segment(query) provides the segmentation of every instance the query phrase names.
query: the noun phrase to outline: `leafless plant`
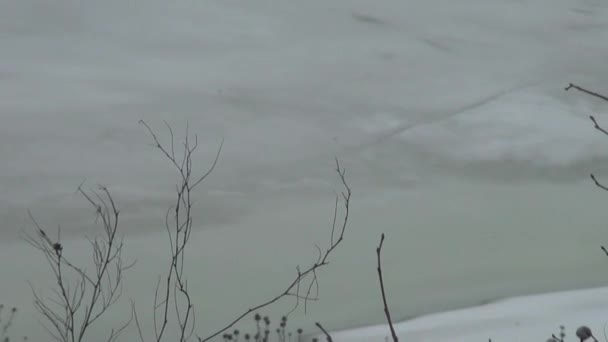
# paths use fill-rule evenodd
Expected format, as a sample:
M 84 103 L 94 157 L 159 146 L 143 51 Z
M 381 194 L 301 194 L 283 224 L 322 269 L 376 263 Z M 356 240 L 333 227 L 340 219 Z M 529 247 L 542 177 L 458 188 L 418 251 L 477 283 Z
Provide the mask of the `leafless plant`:
M 599 93 L 592 91 L 574 84 L 570 83 L 565 89 L 567 91 L 571 89 L 574 89 L 602 100 L 608 102 L 608 96 L 603 95 Z M 580 326 L 576 331 L 576 335 L 581 341 L 585 341 L 588 339 L 592 339 L 597 342 L 598 341 L 592 333 L 590 328 L 586 326 Z M 590 115 L 589 118 L 592 122 L 594 124 L 594 128 L 605 135 L 608 135 L 608 131 L 601 126 L 593 115 Z M 597 187 L 603 190 L 608 191 L 608 187 L 599 181 L 597 179 L 595 175 L 591 172 L 590 177 L 594 183 Z M 601 246 L 602 251 L 608 256 L 608 251 L 605 246 Z M 564 328 L 563 325 L 561 328 L 562 332 L 560 341 L 563 341 L 564 336 L 563 332 Z M 558 340 L 554 335 L 553 337 Z
M 608 102 L 608 96 L 603 95 L 574 84 L 570 83 L 565 89 L 567 91 L 574 89 L 602 100 Z M 605 135 L 608 135 L 608 131 L 601 126 L 593 115 L 590 115 L 589 118 L 592 122 L 594 124 L 594 128 Z M 608 191 L 608 187 L 599 181 L 593 173 L 591 173 L 590 177 L 594 183 L 597 187 L 603 190 Z M 608 250 L 603 246 L 601 246 L 602 251 L 608 256 Z
M 181 144 L 181 151 L 176 152 L 176 144 L 172 128 L 165 122 L 167 128 L 170 135 L 170 145 L 166 146 L 162 144 L 153 130 L 145 121 L 139 121 L 146 128 L 154 141 L 155 145 L 171 163 L 179 175 L 179 180 L 176 186 L 176 197 L 173 203 L 168 209 L 165 216 L 165 228 L 168 235 L 170 255 L 170 262 L 167 273 L 163 278 L 159 277 L 156 287 L 154 298 L 154 308 L 153 313 L 155 338 L 157 342 L 161 341 L 165 335 L 169 322 L 169 315 L 173 313 L 179 329 L 179 340 L 172 336 L 170 340 L 182 342 L 187 341 L 192 337 L 195 327 L 195 314 L 191 297 L 188 288 L 188 282 L 185 276 L 185 252 L 192 232 L 193 222 L 192 206 L 193 206 L 192 192 L 210 175 L 217 165 L 221 153 L 223 141 L 219 148 L 211 167 L 201 175 L 193 175 L 193 154 L 198 146 L 198 138 L 195 134 L 192 141 L 187 125 L 185 139 Z M 140 332 L 140 337 L 143 342 L 143 337 Z
M 41 252 L 50 266 L 56 286 L 52 290 L 53 295 L 45 297 L 36 291 L 31 283 L 35 308 L 43 317 L 43 326 L 54 339 L 61 342 L 83 342 L 87 333 L 96 321 L 121 297 L 125 270 L 129 269 L 135 263 L 125 264 L 122 255 L 124 245 L 122 236 L 118 236 L 119 212 L 109 190 L 101 185 L 98 190 L 85 192 L 80 185 L 78 192 L 95 208 L 96 222 L 100 222 L 102 233 L 88 239 L 92 252 L 93 272 L 86 271 L 86 266 L 80 265 L 70 258 L 66 257 L 61 239 L 61 228 L 57 228 L 57 236 L 54 240 L 28 210 L 29 216 L 35 226 L 35 234 L 25 233 L 24 240 Z M 126 322 L 116 329 L 112 329 L 106 339 L 109 342 L 115 341 L 133 319 L 133 314 Z
M 119 211 L 109 190 L 101 185 L 97 191 L 84 192 L 81 185 L 77 190 L 94 208 L 103 228 L 103 234 L 88 240 L 92 247 L 94 271 L 88 274 L 84 268 L 66 257 L 61 239 L 61 229 L 57 229 L 57 237 L 53 239 L 28 211 L 31 219 L 36 227 L 35 234 L 25 234 L 25 240 L 45 255 L 57 285 L 51 297 L 44 297 L 34 290 L 34 305 L 48 323 L 43 325 L 55 340 L 62 342 L 82 342 L 90 328 L 121 296 L 124 276 L 123 272 L 135 264 L 124 265 L 122 256 L 123 240 L 118 234 Z M 192 338 L 195 328 L 195 312 L 186 277 L 186 259 L 185 254 L 193 228 L 193 192 L 215 169 L 221 153 L 223 141 L 210 167 L 201 174 L 196 175 L 193 168 L 193 157 L 198 145 L 197 135 L 191 136 L 187 125 L 185 139 L 177 144 L 172 128 L 165 122 L 171 141 L 163 145 L 154 131 L 146 122 L 140 121 L 153 139 L 155 145 L 170 162 L 179 175 L 175 190 L 175 199 L 165 214 L 165 226 L 168 236 L 170 260 L 166 273 L 159 278 L 155 288 L 153 306 L 154 339 L 158 342 L 165 340 L 185 342 Z M 295 298 L 295 304 L 287 316 L 303 303 L 305 312 L 308 302 L 317 300 L 319 291 L 317 270 L 329 264 L 330 255 L 344 239 L 349 216 L 351 191 L 346 181 L 345 173 L 336 157 L 336 171 L 345 190 L 336 196 L 333 221 L 328 246 L 324 249 L 316 245 L 318 255 L 313 263 L 304 270 L 297 266 L 296 275 L 283 291 L 272 298 L 245 311 L 221 329 L 204 338 L 197 335 L 199 342 L 208 341 L 227 331 L 248 315 L 287 297 Z M 111 331 L 106 341 L 113 342 L 134 320 L 140 341 L 145 341 L 135 306 L 132 301 L 131 317 L 117 329 Z M 175 324 L 180 336 L 168 336 L 169 326 Z M 338 220 L 340 202 L 343 202 L 343 220 Z M 292 335 L 286 333 L 283 325 L 283 340 Z
M 328 247 L 323 250 L 318 246 L 316 246 L 318 254 L 317 259 L 307 268 L 303 271 L 298 265 L 296 268 L 296 275 L 292 281 L 288 284 L 282 292 L 270 299 L 245 311 L 221 329 L 205 337 L 198 337 L 199 342 L 206 342 L 223 333 L 232 327 L 248 315 L 287 297 L 291 297 L 295 298 L 295 303 L 288 315 L 297 309 L 301 303 L 304 303 L 304 309 L 306 313 L 307 302 L 318 299 L 319 287 L 317 275 L 317 271 L 321 268 L 329 264 L 330 255 L 344 239 L 349 217 L 350 208 L 351 190 L 345 178 L 345 170 L 341 167 L 338 159 L 336 157 L 335 161 L 337 173 L 344 189 L 335 199 L 334 213 Z M 338 221 L 338 215 L 340 199 L 342 199 L 344 213 L 341 222 Z
M 385 237 L 382 233 L 381 238 L 379 245 L 376 250 L 377 258 L 377 270 L 382 297 L 384 308 L 384 312 L 386 316 L 390 329 L 393 341 L 394 342 L 398 342 L 398 338 L 394 328 L 390 313 L 387 302 L 384 284 L 383 279 L 381 261 L 381 251 Z

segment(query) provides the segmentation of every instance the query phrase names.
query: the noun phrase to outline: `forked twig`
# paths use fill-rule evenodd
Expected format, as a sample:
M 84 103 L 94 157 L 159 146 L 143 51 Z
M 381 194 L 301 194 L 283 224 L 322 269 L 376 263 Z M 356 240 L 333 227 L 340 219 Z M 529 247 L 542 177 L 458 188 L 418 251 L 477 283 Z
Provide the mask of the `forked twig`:
M 322 331 L 326 338 L 326 341 L 329 342 L 333 342 L 333 340 L 331 336 L 327 330 L 318 322 L 316 322 L 315 325 Z
M 605 96 L 593 91 L 591 91 L 582 87 L 579 86 L 572 83 L 568 83 L 570 84 L 564 89 L 567 91 L 568 91 L 572 88 L 592 96 L 596 97 L 605 101 L 608 101 L 608 96 Z
M 165 217 L 165 228 L 168 234 L 170 257 L 170 262 L 167 273 L 162 282 L 160 277 L 155 288 L 153 314 L 155 341 L 160 342 L 164 337 L 170 322 L 170 313 L 173 312 L 179 333 L 179 342 L 188 341 L 194 333 L 195 325 L 195 313 L 191 296 L 188 289 L 188 284 L 185 273 L 185 251 L 189 241 L 193 226 L 193 204 L 192 193 L 198 185 L 210 175 L 217 166 L 223 145 L 223 139 L 209 169 L 200 176 L 193 178 L 193 155 L 198 146 L 198 139 L 195 134 L 193 142 L 190 136 L 188 123 L 186 127 L 186 134 L 181 144 L 183 151 L 177 153 L 182 157 L 177 157 L 175 138 L 172 128 L 166 121 L 165 123 L 171 139 L 169 147 L 162 144 L 153 130 L 144 120 L 139 121 L 145 127 L 154 141 L 156 146 L 173 165 L 179 176 L 179 181 L 176 187 L 176 197 L 173 205 L 168 208 Z

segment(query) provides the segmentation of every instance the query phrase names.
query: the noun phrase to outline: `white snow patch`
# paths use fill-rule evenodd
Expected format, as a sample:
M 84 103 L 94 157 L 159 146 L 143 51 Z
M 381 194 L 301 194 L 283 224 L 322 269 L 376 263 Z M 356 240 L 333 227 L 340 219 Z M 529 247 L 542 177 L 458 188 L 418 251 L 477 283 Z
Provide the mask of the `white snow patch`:
M 395 329 L 400 340 L 411 342 L 486 341 L 490 339 L 494 342 L 513 341 L 545 341 L 554 333 L 558 334 L 560 325 L 566 326 L 566 341 L 574 340 L 575 329 L 582 325 L 589 326 L 598 340 L 604 340 L 604 328 L 608 320 L 608 287 L 594 289 L 571 291 L 520 297 L 504 300 L 482 306 L 429 315 L 396 324 Z M 390 336 L 388 325 L 373 326 L 331 333 L 335 341 L 353 342 L 362 341 L 384 341 L 385 337 Z

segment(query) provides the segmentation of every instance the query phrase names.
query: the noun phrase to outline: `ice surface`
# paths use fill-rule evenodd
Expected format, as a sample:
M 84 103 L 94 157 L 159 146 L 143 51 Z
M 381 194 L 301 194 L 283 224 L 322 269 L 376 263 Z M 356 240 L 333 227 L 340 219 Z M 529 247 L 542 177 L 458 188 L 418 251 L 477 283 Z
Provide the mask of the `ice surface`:
M 0 0 L 0 228 L 2 289 L 27 316 L 31 297 L 25 279 L 42 286 L 47 278 L 41 259 L 17 239 L 19 229 L 31 227 L 26 214 L 28 208 L 49 228 L 61 224 L 65 238 L 74 238 L 71 253 L 89 255 L 78 240 L 92 229 L 93 216 L 73 190 L 84 180 L 92 188 L 97 182 L 108 185 L 119 202 L 131 255 L 140 261 L 126 291 L 143 304 L 149 300 L 166 248 L 162 227 L 165 210 L 172 198 L 173 174 L 138 122 L 142 118 L 161 131 L 165 120 L 184 133 L 186 120 L 202 146 L 195 165 L 202 168 L 211 160 L 222 138 L 226 141 L 219 167 L 199 194 L 191 254 L 191 278 L 201 331 L 208 331 L 276 291 L 316 254 L 315 243 L 325 243 L 333 211 L 333 192 L 339 185 L 332 171 L 334 155 L 340 156 L 354 192 L 351 224 L 345 242 L 328 271 L 321 274 L 322 300 L 312 305 L 308 317 L 294 316 L 293 322 L 309 328 L 318 319 L 331 330 L 383 322 L 374 267 L 374 249 L 381 232 L 387 233 L 385 268 L 396 320 L 471 305 L 509 296 L 606 284 L 605 260 L 598 247 L 605 239 L 605 194 L 592 187 L 588 173 L 608 174 L 608 139 L 594 130 L 587 116 L 592 113 L 607 123 L 606 104 L 583 94 L 562 91 L 569 81 L 606 93 L 608 5 L 600 0 L 463 0 L 290 1 L 182 0 Z M 36 336 L 43 333 L 22 320 L 19 327 Z M 281 314 L 290 302 L 268 313 Z

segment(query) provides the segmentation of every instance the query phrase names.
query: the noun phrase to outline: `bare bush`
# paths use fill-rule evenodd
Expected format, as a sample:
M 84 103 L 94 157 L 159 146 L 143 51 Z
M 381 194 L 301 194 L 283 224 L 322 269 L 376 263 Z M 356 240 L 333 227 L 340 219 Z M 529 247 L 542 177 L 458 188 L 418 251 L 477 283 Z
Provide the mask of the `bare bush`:
M 43 254 L 49 266 L 56 284 L 50 296 L 43 296 L 30 284 L 34 297 L 34 306 L 44 319 L 43 326 L 54 339 L 60 342 L 83 342 L 90 328 L 121 297 L 124 280 L 123 273 L 135 263 L 125 264 L 122 255 L 124 246 L 122 235 L 119 235 L 119 211 L 114 200 L 106 187 L 100 186 L 98 190 L 86 192 L 81 187 L 77 190 L 95 210 L 96 220 L 101 225 L 102 233 L 88 239 L 92 254 L 93 272 L 86 271 L 86 267 L 65 256 L 64 249 L 61 238 L 61 229 L 57 228 L 57 235 L 54 239 L 34 218 L 32 214 L 28 212 L 36 228 L 34 235 L 25 233 L 25 240 Z M 133 315 L 123 325 L 110 331 L 106 339 L 110 342 L 115 340 L 131 322 Z
M 171 257 L 168 275 L 157 284 L 154 300 L 154 313 L 155 335 L 157 341 L 161 340 L 168 324 L 171 306 L 180 331 L 179 342 L 188 341 L 193 333 L 195 324 L 194 311 L 185 275 L 185 251 L 191 234 L 193 221 L 192 210 L 192 191 L 214 170 L 221 152 L 221 145 L 210 168 L 199 176 L 193 176 L 192 157 L 198 145 L 198 137 L 190 138 L 187 129 L 185 139 L 180 145 L 181 151 L 176 152 L 175 136 L 170 126 L 165 123 L 171 140 L 168 144 L 161 143 L 154 131 L 147 123 L 140 121 L 146 128 L 154 141 L 155 145 L 171 163 L 178 174 L 179 179 L 176 189 L 176 199 L 166 214 L 165 226 L 169 237 Z M 317 246 L 317 260 L 304 270 L 297 266 L 295 278 L 287 285 L 283 291 L 268 300 L 246 310 L 220 329 L 204 337 L 197 335 L 198 342 L 205 342 L 220 336 L 230 336 L 227 332 L 245 317 L 282 299 L 288 297 L 296 299 L 294 305 L 286 317 L 298 308 L 303 302 L 305 312 L 309 301 L 317 300 L 319 292 L 317 273 L 319 269 L 329 264 L 330 255 L 344 239 L 350 211 L 351 190 L 346 181 L 345 170 L 341 168 L 339 161 L 335 159 L 336 171 L 345 190 L 335 199 L 334 214 L 328 246 L 324 249 Z M 338 219 L 340 199 L 343 202 L 343 219 Z M 135 315 L 138 328 L 140 323 Z M 144 340 L 139 328 L 141 341 Z
M 46 229 L 40 225 L 29 211 L 30 217 L 35 226 L 35 234 L 25 234 L 25 240 L 42 253 L 50 267 L 55 283 L 51 296 L 43 296 L 32 286 L 35 308 L 43 316 L 47 332 L 58 342 L 83 342 L 89 330 L 121 297 L 124 280 L 124 271 L 132 267 L 135 263 L 124 264 L 122 253 L 124 248 L 123 237 L 119 233 L 119 210 L 108 188 L 100 186 L 98 190 L 84 191 L 81 185 L 77 190 L 95 210 L 95 214 L 103 232 L 88 240 L 92 253 L 93 272 L 87 272 L 84 266 L 67 257 L 61 239 L 61 228 L 57 229 L 57 236 L 53 239 Z M 166 272 L 158 278 L 153 299 L 153 339 L 158 342 L 164 340 L 184 342 L 192 339 L 195 329 L 196 313 L 188 285 L 185 253 L 193 230 L 193 192 L 215 169 L 221 153 L 223 141 L 210 167 L 199 174 L 193 169 L 193 157 L 198 145 L 197 135 L 191 136 L 187 126 L 184 141 L 176 142 L 172 128 L 165 122 L 171 140 L 163 145 L 154 131 L 146 122 L 140 121 L 153 139 L 155 146 L 168 160 L 178 175 L 174 200 L 165 213 L 165 228 L 168 239 L 169 260 Z M 332 227 L 326 248 L 317 247 L 317 259 L 304 270 L 297 266 L 294 278 L 279 294 L 241 313 L 223 327 L 205 337 L 195 335 L 199 342 L 205 342 L 221 335 L 228 336 L 227 331 L 247 316 L 284 298 L 294 298 L 294 305 L 285 318 L 303 304 L 305 313 L 309 301 L 317 300 L 319 292 L 317 271 L 328 264 L 332 253 L 344 239 L 350 208 L 351 190 L 346 181 L 345 172 L 336 158 L 336 171 L 345 190 L 336 197 Z M 131 302 L 132 309 L 130 318 L 117 328 L 111 330 L 105 338 L 108 342 L 114 341 L 134 321 L 141 342 L 147 341 L 146 334 L 142 331 L 135 303 Z M 290 334 L 284 327 L 278 333 L 283 342 Z M 175 326 L 179 336 L 169 336 L 170 326 Z M 343 219 L 338 219 L 340 201 L 343 205 Z M 301 328 L 298 332 L 298 339 L 302 333 Z
M 174 202 L 168 209 L 165 216 L 165 226 L 168 236 L 170 259 L 167 272 L 164 278 L 159 277 L 155 290 L 153 315 L 154 319 L 154 335 L 157 342 L 163 340 L 172 314 L 179 330 L 179 337 L 171 337 L 170 340 L 182 342 L 188 340 L 192 337 L 195 327 L 195 313 L 185 273 L 185 252 L 192 232 L 193 222 L 193 215 L 192 210 L 193 202 L 192 195 L 194 190 L 210 175 L 217 165 L 221 153 L 223 142 L 219 147 L 214 160 L 209 169 L 199 175 L 194 175 L 192 167 L 193 163 L 192 157 L 198 146 L 198 137 L 194 135 L 194 140 L 190 139 L 190 134 L 187 127 L 184 141 L 180 144 L 181 150 L 176 151 L 175 139 L 172 128 L 166 123 L 170 137 L 170 142 L 168 146 L 162 144 L 155 133 L 145 121 L 139 121 L 146 128 L 154 141 L 155 145 L 171 163 L 178 174 L 179 179 L 175 189 L 176 195 Z M 142 329 L 138 329 L 143 342 Z

